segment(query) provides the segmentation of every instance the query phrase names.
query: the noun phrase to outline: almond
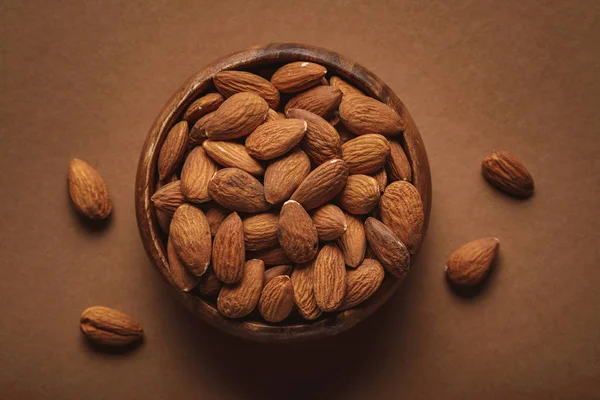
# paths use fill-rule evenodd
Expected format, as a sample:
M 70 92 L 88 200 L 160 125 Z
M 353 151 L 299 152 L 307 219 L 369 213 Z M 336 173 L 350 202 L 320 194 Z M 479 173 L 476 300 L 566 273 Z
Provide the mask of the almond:
M 174 173 L 179 166 L 184 156 L 187 147 L 188 133 L 188 126 L 186 121 L 181 121 L 171 128 L 161 148 L 157 161 L 159 176 L 159 180 L 163 180 Z
M 380 196 L 380 192 L 378 184 L 375 178 L 367 175 L 358 174 L 356 175 L 351 175 L 348 177 L 346 185 L 340 194 L 339 199 L 339 203 L 342 209 L 353 214 L 367 214 L 373 210 L 378 204 Z
M 390 151 L 390 155 L 387 162 L 387 168 L 389 172 L 389 176 L 391 181 L 403 180 L 407 181 L 411 181 L 412 177 L 412 170 L 410 164 L 401 144 L 393 140 L 389 140 Z
M 225 167 L 233 167 L 237 168 L 256 176 L 264 175 L 264 169 L 261 164 L 249 155 L 244 145 L 237 143 L 225 141 L 219 141 L 207 140 L 203 142 L 202 146 L 207 154 L 217 163 Z
M 289 199 L 294 192 L 310 172 L 311 166 L 309 158 L 303 151 L 297 149 L 285 156 L 272 162 L 267 166 L 264 177 L 264 187 L 266 200 L 271 204 L 279 204 Z
M 378 261 L 371 259 L 365 259 L 362 264 L 358 266 L 355 270 L 348 270 L 346 277 L 347 285 L 344 298 L 338 310 L 343 310 L 354 307 L 370 298 L 380 287 L 385 275 L 383 267 Z
M 212 248 L 212 261 L 213 269 L 217 277 L 224 283 L 236 283 L 242 276 L 245 258 L 244 233 L 242 221 L 236 212 L 232 212 L 221 224 L 215 236 Z
M 264 122 L 269 122 L 277 120 L 285 119 L 285 115 L 283 114 L 281 114 L 270 108 L 267 113 L 267 116 Z
M 246 316 L 254 310 L 259 300 L 263 288 L 264 276 L 264 264 L 261 260 L 253 259 L 245 262 L 243 273 L 241 280 L 236 283 L 229 285 L 224 285 L 219 294 L 217 301 L 217 309 L 223 315 L 229 318 L 241 318 Z
M 156 209 L 156 216 L 158 224 L 163 232 L 167 234 L 169 233 L 169 228 L 171 220 L 172 215 L 170 215 L 163 211 L 159 209 Z
M 303 137 L 307 129 L 307 122 L 299 119 L 286 119 L 268 122 L 261 125 L 246 138 L 245 144 L 247 152 L 252 156 L 261 160 L 269 160 L 280 156 L 287 153 L 298 144 Z
M 371 249 L 375 256 L 382 264 L 385 269 L 394 276 L 399 279 L 404 279 L 409 271 L 410 265 L 410 254 L 406 247 L 394 233 L 391 229 L 381 222 L 373 217 L 369 217 L 365 223 L 365 233 Z
M 252 73 L 241 71 L 223 71 L 218 73 L 213 77 L 213 81 L 217 90 L 225 97 L 230 97 L 234 94 L 242 92 L 254 92 L 267 101 L 270 108 L 274 109 L 278 106 L 280 97 L 279 93 L 275 87 L 270 82 L 263 78 Z
M 343 96 L 356 95 L 364 95 L 361 91 L 356 88 L 343 80 L 337 76 L 333 76 L 330 80 L 330 85 L 337 88 L 338 89 L 343 93 Z
M 202 144 L 205 139 L 206 141 L 206 128 L 209 122 L 215 114 L 215 111 L 207 114 L 201 118 L 195 123 L 191 129 L 189 134 L 188 147 L 193 147 L 197 145 Z
M 187 200 L 196 203 L 202 203 L 210 201 L 211 197 L 209 196 L 208 189 L 209 182 L 218 169 L 217 165 L 214 162 L 206 153 L 202 147 L 196 147 L 188 155 L 184 163 L 181 174 L 181 190 Z
M 185 200 L 184 196 L 181 189 L 181 181 L 174 181 L 163 186 L 158 190 L 154 194 L 151 198 L 155 208 L 166 214 L 170 218 L 173 214 Z
M 284 275 L 288 276 L 292 273 L 292 269 L 291 265 L 278 265 L 280 266 L 275 266 L 270 268 L 265 271 L 265 275 L 264 284 L 265 286 L 274 278 L 278 276 Z
M 248 212 L 261 212 L 267 210 L 270 205 L 266 201 L 264 197 L 264 189 L 262 185 L 258 180 L 248 173 L 237 168 L 226 168 L 220 170 L 214 174 L 208 185 L 208 192 L 211 198 L 224 207 L 235 211 Z
M 229 215 L 230 211 L 214 203 L 210 203 L 206 209 L 205 214 L 209 224 L 212 236 L 215 236 L 221 224 L 225 219 Z
M 269 248 L 279 244 L 278 237 L 278 228 L 279 218 L 278 214 L 272 213 L 261 213 L 245 218 L 243 221 L 243 225 L 245 244 L 246 250 L 254 251 Z
M 170 233 L 169 237 L 176 252 L 180 259 L 191 272 L 198 276 L 204 274 L 210 262 L 211 256 L 211 240 L 210 227 L 204 213 L 200 210 L 188 204 L 182 204 L 173 215 L 170 227 Z
M 380 193 L 383 194 L 387 185 L 388 180 L 387 173 L 385 168 L 381 168 L 378 172 L 376 172 L 373 176 L 376 180 L 378 184 Z
M 342 91 L 331 86 L 318 86 L 301 93 L 289 100 L 285 107 L 286 115 L 289 109 L 295 108 L 307 110 L 322 117 L 330 116 L 340 103 L 342 96 Z
M 304 208 L 297 201 L 289 200 L 282 207 L 279 218 L 278 231 L 279 243 L 281 247 L 290 260 L 297 263 L 302 263 L 310 261 L 316 256 L 318 249 L 318 236 L 317 231 L 310 217 Z
M 531 196 L 534 191 L 534 183 L 532 177 L 524 165 L 517 159 L 505 152 L 491 152 L 482 162 L 482 174 L 486 180 L 498 189 L 508 194 L 518 198 L 526 198 Z
M 307 89 L 318 84 L 327 72 L 326 68 L 320 65 L 314 63 L 301 61 L 287 64 L 278 69 L 271 78 L 271 83 L 280 91 L 284 93 L 292 93 Z
M 345 264 L 350 267 L 355 268 L 362 263 L 366 249 L 366 238 L 363 223 L 359 218 L 349 214 L 345 214 L 347 226 L 347 229 L 341 237 L 337 239 L 337 243 L 343 254 Z
M 375 99 L 366 96 L 358 95 L 348 95 L 343 97 L 339 109 L 340 117 L 345 126 L 352 132 L 357 135 L 372 134 L 379 134 L 389 136 L 398 135 L 402 133 L 405 126 L 405 122 L 402 116 L 398 115 L 391 107 Z
M 101 175 L 90 165 L 84 161 L 79 159 L 72 159 L 69 164 L 68 169 L 68 184 L 70 197 L 77 211 L 88 218 L 94 220 L 99 220 L 107 218 L 112 209 L 112 203 L 108 194 L 108 189 Z
M 326 203 L 335 197 L 345 186 L 348 175 L 348 166 L 343 160 L 335 159 L 326 162 L 313 170 L 302 182 L 292 195 L 291 200 L 294 200 L 301 204 L 306 210 L 314 209 Z
M 292 262 L 287 256 L 281 247 L 274 247 L 276 248 L 262 250 L 255 252 L 253 255 L 254 258 L 259 259 L 263 261 L 265 265 L 275 265 L 288 264 Z
M 293 287 L 294 297 L 295 304 L 302 317 L 307 320 L 313 320 L 319 317 L 322 312 L 317 305 L 314 293 L 314 261 L 303 265 L 298 265 L 292 272 L 291 279 Z
M 174 248 L 170 239 L 167 241 L 167 248 L 168 270 L 173 281 L 180 290 L 187 292 L 193 289 L 199 282 L 201 278 L 191 273 L 185 266 L 176 253 Z
M 340 306 L 344 298 L 346 289 L 346 273 L 343 254 L 335 244 L 327 244 L 322 248 L 318 254 L 314 264 L 314 294 L 317 305 L 323 311 L 334 311 Z
M 200 277 L 200 280 L 194 291 L 198 293 L 203 296 L 210 297 L 216 297 L 219 293 L 223 285 L 223 284 L 217 277 L 212 267 L 209 267 L 205 274 Z
M 204 116 L 218 109 L 224 101 L 224 99 L 222 95 L 218 93 L 209 93 L 196 100 L 189 106 L 184 114 L 183 119 L 193 124 Z
M 493 261 L 499 250 L 499 241 L 497 238 L 489 237 L 472 241 L 461 246 L 451 254 L 447 262 L 446 269 L 446 273 L 450 281 L 455 284 L 461 286 L 471 286 L 476 285 L 483 281 L 488 274 Z
M 226 140 L 238 138 L 249 134 L 265 120 L 269 107 L 265 100 L 256 94 L 249 92 L 235 94 L 226 100 L 217 110 L 206 126 L 206 136 L 211 139 L 218 140 Z
M 302 147 L 313 162 L 317 165 L 319 165 L 331 159 L 341 158 L 341 140 L 335 128 L 322 118 L 317 115 L 305 110 L 292 108 L 287 111 L 288 118 L 295 118 L 303 120 L 307 122 L 307 130 L 301 142 Z
M 80 328 L 83 334 L 91 341 L 99 345 L 116 347 L 129 345 L 142 339 L 143 335 L 143 330 L 140 324 L 130 316 L 112 308 L 98 306 L 88 308 L 82 312 L 80 319 Z
M 280 322 L 287 318 L 291 312 L 294 305 L 294 297 L 292 284 L 289 277 L 285 275 L 281 275 L 274 278 L 264 286 L 261 296 L 258 303 L 258 309 L 261 315 L 267 322 L 276 323 Z
M 382 196 L 380 202 L 380 212 L 383 223 L 389 227 L 407 247 L 411 254 L 415 254 L 418 249 L 422 237 L 424 222 L 424 216 L 423 207 L 420 196 L 416 188 L 408 182 L 404 181 L 396 181 L 387 186 L 386 190 Z
M 383 136 L 376 134 L 366 134 L 350 140 L 342 145 L 342 157 L 348 165 L 350 174 L 367 174 L 376 172 L 384 166 L 390 153 L 388 140 Z
M 334 204 L 327 204 L 317 209 L 312 215 L 312 220 L 317 230 L 319 239 L 323 241 L 327 241 L 334 240 L 340 237 L 347 229 L 346 218 L 342 210 Z

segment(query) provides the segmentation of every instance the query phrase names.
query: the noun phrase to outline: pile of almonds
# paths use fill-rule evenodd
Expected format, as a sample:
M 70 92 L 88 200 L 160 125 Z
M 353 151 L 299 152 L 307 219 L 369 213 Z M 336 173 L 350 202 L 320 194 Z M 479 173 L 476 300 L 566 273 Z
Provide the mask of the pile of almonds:
M 304 320 L 314 320 L 325 312 L 335 312 L 357 306 L 377 292 L 386 274 L 393 279 L 403 279 L 408 273 L 411 255 L 417 251 L 422 235 L 424 216 L 420 195 L 412 183 L 412 170 L 401 141 L 405 123 L 404 118 L 387 105 L 366 95 L 338 77 L 328 77 L 326 67 L 310 62 L 291 62 L 264 76 L 244 71 L 222 71 L 213 76 L 213 87 L 198 96 L 169 131 L 160 150 L 157 164 L 158 180 L 152 199 L 160 227 L 168 235 L 167 250 L 170 277 L 178 288 L 216 301 L 217 310 L 228 318 L 245 318 L 256 309 L 264 321 L 276 323 L 286 320 L 295 307 Z

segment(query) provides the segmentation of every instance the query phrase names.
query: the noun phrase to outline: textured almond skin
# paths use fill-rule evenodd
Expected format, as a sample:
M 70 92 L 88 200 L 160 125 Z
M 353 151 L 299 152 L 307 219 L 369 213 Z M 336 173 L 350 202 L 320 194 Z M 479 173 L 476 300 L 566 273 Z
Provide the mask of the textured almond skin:
M 229 98 L 216 110 L 214 115 L 207 124 L 206 131 L 206 136 L 211 139 L 218 140 L 226 140 L 238 138 L 249 134 L 265 120 L 269 107 L 265 100 L 256 94 L 249 92 L 235 94 Z
M 339 107 L 339 111 L 340 117 L 345 126 L 352 132 L 357 135 L 372 134 L 379 134 L 389 136 L 397 135 L 403 132 L 405 125 L 405 120 L 390 107 L 383 103 L 375 99 L 365 96 L 357 95 L 344 96 Z
M 412 170 L 407 157 L 400 143 L 394 140 L 389 140 L 390 151 L 390 155 L 387 162 L 387 168 L 389 175 L 391 181 L 403 180 L 408 181 L 412 181 Z
M 387 271 L 395 277 L 399 279 L 404 279 L 408 273 L 410 266 L 410 253 L 406 247 L 394 233 L 393 231 L 380 221 L 370 216 L 365 223 L 365 233 L 371 250 Z
M 287 111 L 287 118 L 293 118 L 300 119 L 307 122 L 307 130 L 301 142 L 301 146 L 314 164 L 319 165 L 329 160 L 341 157 L 341 140 L 335 128 L 322 118 L 317 115 L 305 110 L 292 108 Z
M 346 231 L 347 227 L 346 218 L 342 210 L 334 204 L 326 204 L 315 211 L 312 215 L 312 220 L 318 232 L 319 240 L 326 241 L 334 240 L 338 238 Z
M 208 192 L 208 186 L 209 182 L 218 169 L 217 165 L 214 162 L 206 153 L 202 147 L 196 147 L 188 155 L 184 163 L 181 174 L 181 190 L 186 199 L 191 202 L 198 203 L 208 202 L 211 198 Z
M 208 192 L 210 197 L 222 206 L 235 211 L 248 212 L 259 212 L 266 211 L 270 206 L 265 199 L 263 186 L 258 180 L 248 173 L 237 168 L 226 168 L 220 170 L 214 174 L 208 185 Z
M 323 311 L 335 311 L 341 304 L 345 295 L 346 287 L 346 270 L 344 264 L 344 258 L 340 249 L 334 244 L 328 244 L 322 248 L 318 254 L 314 264 L 314 294 L 317 305 Z
M 359 218 L 349 214 L 345 214 L 347 226 L 347 229 L 341 237 L 337 239 L 337 243 L 343 254 L 345 264 L 353 268 L 358 267 L 363 261 L 366 249 L 366 238 L 363 223 Z
M 258 309 L 261 315 L 267 322 L 276 323 L 281 322 L 290 315 L 294 305 L 294 299 L 293 288 L 289 276 L 285 275 L 281 275 L 274 278 L 267 284 L 264 286 L 258 305 Z
M 348 165 L 350 174 L 367 174 L 376 172 L 384 166 L 390 153 L 389 142 L 385 137 L 377 134 L 366 134 L 350 140 L 342 145 L 342 158 Z
M 234 284 L 223 286 L 219 294 L 217 301 L 217 309 L 223 315 L 229 318 L 241 318 L 246 316 L 254 310 L 259 300 L 263 288 L 264 276 L 264 263 L 260 260 L 252 259 L 245 262 L 242 278 L 240 281 Z
M 88 308 L 82 312 L 80 319 L 80 328 L 83 334 L 90 340 L 100 345 L 116 347 L 129 345 L 142 339 L 143 335 L 143 330 L 140 324 L 133 318 L 117 310 L 106 307 L 98 306 Z
M 285 115 L 282 119 L 282 116 L 277 112 L 271 108 L 270 108 L 267 113 L 267 116 L 264 122 L 264 123 L 278 120 L 285 119 Z
M 339 89 L 343 94 L 343 96 L 356 95 L 364 95 L 363 92 L 336 76 L 332 76 L 330 80 L 330 85 Z
M 218 109 L 224 101 L 224 99 L 222 95 L 218 93 L 208 93 L 193 102 L 188 108 L 184 114 L 183 119 L 193 124 L 194 123 L 204 116 Z
M 159 180 L 163 180 L 174 173 L 183 159 L 187 147 L 188 135 L 188 125 L 186 121 L 181 121 L 171 128 L 161 148 L 157 162 L 159 175 Z
M 344 310 L 360 304 L 370 298 L 380 287 L 385 275 L 383 267 L 377 260 L 369 259 L 365 259 L 361 265 L 354 270 L 349 270 L 346 277 L 347 285 L 346 292 L 342 303 L 338 310 Z
M 534 183 L 532 177 L 524 165 L 518 160 L 506 152 L 493 152 L 486 156 L 482 162 L 482 174 L 486 180 L 498 189 L 508 194 L 518 198 L 526 198 L 531 196 L 534 191 Z
M 297 263 L 302 263 L 310 261 L 317 255 L 319 239 L 317 231 L 310 217 L 304 208 L 297 201 L 289 200 L 282 206 L 279 218 L 278 231 L 279 244 L 290 260 Z
M 167 243 L 167 249 L 168 269 L 171 277 L 176 286 L 181 290 L 185 292 L 188 292 L 195 288 L 199 282 L 201 278 L 191 273 L 185 266 L 176 253 L 170 238 Z
M 307 210 L 314 209 L 326 203 L 332 199 L 342 190 L 346 183 L 348 176 L 348 166 L 343 160 L 335 159 L 326 162 L 313 170 L 302 182 L 292 195 L 290 200 L 294 200 L 301 204 Z
M 383 194 L 383 191 L 384 192 L 388 182 L 388 178 L 387 173 L 385 168 L 381 168 L 378 172 L 376 172 L 373 176 L 376 180 L 378 184 L 380 193 Z
M 215 112 L 212 112 L 205 115 L 196 122 L 190 130 L 188 143 L 188 147 L 193 147 L 197 145 L 202 144 L 205 139 L 206 141 L 206 128 L 209 122 L 215 114 Z
M 289 277 L 292 272 L 292 266 L 290 265 L 278 265 L 280 266 L 275 266 L 270 268 L 265 271 L 265 275 L 264 284 L 265 286 L 274 278 L 278 276 L 285 275 Z
M 261 164 L 249 155 L 244 145 L 238 143 L 225 141 L 214 141 L 209 139 L 203 142 L 202 146 L 207 154 L 217 163 L 225 167 L 233 167 L 238 168 L 255 176 L 259 176 L 264 174 L 264 169 Z
M 243 221 L 243 227 L 246 250 L 253 251 L 264 249 L 279 245 L 278 234 L 279 215 L 275 213 L 261 213 L 245 218 Z
M 310 172 L 311 166 L 309 158 L 303 151 L 296 149 L 280 159 L 273 161 L 267 166 L 264 177 L 264 187 L 266 200 L 271 204 L 279 204 L 289 199 L 290 197 Z
M 242 220 L 236 212 L 232 212 L 221 224 L 214 238 L 212 249 L 212 263 L 213 269 L 218 279 L 225 283 L 234 283 L 241 279 L 243 271 L 245 256 L 244 234 Z
M 295 119 L 285 119 L 268 122 L 261 125 L 256 129 L 246 138 L 245 145 L 248 154 L 260 160 L 271 160 L 289 152 L 293 148 L 302 140 L 307 129 L 307 125 L 306 121 Z
M 314 262 L 313 262 L 302 265 L 297 265 L 292 272 L 291 278 L 294 294 L 294 301 L 298 310 L 303 318 L 307 320 L 313 320 L 319 317 L 322 313 L 317 304 L 314 294 Z
M 499 250 L 499 241 L 497 238 L 489 237 L 472 241 L 461 246 L 451 254 L 447 262 L 446 269 L 446 273 L 450 281 L 456 285 L 465 286 L 471 286 L 476 285 L 483 281 L 489 272 L 491 265 Z
M 217 90 L 225 97 L 230 97 L 234 94 L 242 92 L 254 92 L 264 99 L 268 104 L 270 108 L 274 109 L 278 106 L 280 98 L 279 92 L 270 82 L 263 78 L 252 73 L 241 71 L 223 71 L 218 73 L 213 77 L 213 81 Z
M 154 193 L 151 199 L 156 209 L 161 211 L 171 218 L 173 214 L 185 200 L 184 196 L 181 189 L 181 181 L 174 181 L 163 186 Z
M 206 209 L 205 214 L 209 224 L 212 236 L 215 236 L 221 224 L 230 213 L 230 211 L 214 203 L 210 203 L 210 204 Z
M 188 204 L 182 204 L 173 215 L 170 227 L 170 233 L 169 237 L 178 256 L 188 269 L 195 275 L 200 276 L 207 270 L 211 257 L 211 240 L 210 227 L 204 213 L 200 210 Z
M 287 256 L 281 247 L 274 247 L 276 248 L 261 250 L 253 253 L 253 258 L 259 259 L 263 261 L 265 265 L 275 265 L 290 264 L 291 260 Z
M 94 168 L 84 161 L 79 159 L 72 159 L 69 164 L 68 169 L 68 181 L 69 193 L 73 204 L 79 213 L 93 220 L 99 220 L 107 218 L 112 210 L 112 203 L 108 194 L 108 189 L 102 177 Z
M 270 82 L 281 92 L 286 93 L 292 93 L 307 89 L 318 84 L 327 72 L 326 68 L 317 64 L 309 62 L 294 62 L 285 65 L 278 69 L 273 75 Z
M 223 285 L 223 283 L 219 280 L 211 267 L 209 267 L 205 274 L 202 275 L 199 282 L 194 291 L 203 296 L 210 297 L 217 297 Z
M 339 199 L 339 203 L 341 208 L 349 213 L 361 215 L 362 214 L 367 214 L 373 210 L 378 204 L 380 197 L 380 192 L 378 184 L 375 178 L 367 175 L 358 174 L 356 175 L 350 175 L 347 180 L 346 185 L 340 194 Z
M 382 222 L 391 229 L 406 246 L 411 254 L 415 254 L 418 249 L 422 236 L 424 221 L 424 216 L 423 207 L 420 196 L 416 188 L 408 182 L 404 181 L 396 181 L 387 186 L 386 190 L 380 200 L 380 211 Z
M 342 98 L 342 91 L 331 86 L 318 86 L 301 93 L 289 100 L 285 107 L 285 112 L 293 108 L 304 109 L 322 117 L 330 116 L 339 105 Z

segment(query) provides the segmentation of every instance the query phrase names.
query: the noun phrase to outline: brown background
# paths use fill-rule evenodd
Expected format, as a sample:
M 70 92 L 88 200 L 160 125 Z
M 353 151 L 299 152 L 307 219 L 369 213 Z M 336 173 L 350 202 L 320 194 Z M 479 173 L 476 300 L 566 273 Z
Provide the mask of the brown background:
M 382 399 L 393 398 L 526 398 L 588 399 L 600 397 L 600 220 L 598 210 L 600 190 L 600 9 L 598 2 L 530 1 L 391 2 L 285 1 L 190 2 L 140 1 L 115 2 L 4 1 L 0 7 L 0 171 L 2 233 L 0 243 L 0 399 L 69 399 L 198 398 L 209 399 L 296 398 Z M 260 43 L 290 40 L 334 49 L 371 69 L 392 87 L 408 107 L 422 132 L 433 172 L 433 211 L 427 240 L 407 283 L 381 311 L 354 329 L 333 339 L 291 346 L 260 345 L 226 336 L 197 320 L 173 299 L 144 253 L 136 227 L 133 196 L 136 165 L 145 134 L 164 103 L 186 78 L 215 58 Z M 124 355 L 96 353 L 84 343 L 77 325 L 81 310 L 100 303 L 134 314 L 144 325 L 148 340 L 137 351 Z M 501 238 L 501 255 L 494 274 L 480 295 L 466 300 L 454 294 L 444 281 L 443 267 L 447 255 L 463 242 L 490 234 Z M 90 231 L 71 210 L 66 191 L 66 166 L 71 157 L 81 157 L 96 166 L 109 184 L 115 211 L 109 227 Z M 516 201 L 495 192 L 480 178 L 479 162 L 489 150 L 507 149 L 525 162 L 536 180 L 536 195 L 528 201 Z

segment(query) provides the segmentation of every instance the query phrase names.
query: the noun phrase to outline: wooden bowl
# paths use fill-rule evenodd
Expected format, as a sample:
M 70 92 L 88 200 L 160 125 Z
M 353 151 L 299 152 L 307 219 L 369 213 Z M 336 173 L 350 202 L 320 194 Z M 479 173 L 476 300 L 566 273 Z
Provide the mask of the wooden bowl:
M 388 86 L 364 67 L 334 52 L 311 46 L 285 43 L 257 46 L 217 60 L 194 75 L 174 94 L 161 111 L 148 134 L 141 153 L 137 174 L 135 198 L 138 226 L 146 252 L 183 304 L 206 322 L 224 331 L 237 336 L 264 342 L 291 342 L 332 336 L 350 328 L 370 315 L 391 297 L 401 283 L 387 274 L 381 287 L 369 300 L 354 308 L 342 312 L 325 315 L 313 322 L 301 321 L 291 324 L 270 325 L 259 321 L 229 319 L 218 313 L 214 304 L 193 294 L 182 292 L 175 287 L 168 272 L 166 253 L 166 239 L 158 225 L 154 209 L 150 199 L 155 190 L 157 175 L 157 160 L 160 148 L 169 130 L 195 98 L 212 84 L 212 78 L 218 71 L 234 69 L 242 70 L 295 61 L 313 61 L 326 67 L 329 75 L 340 76 L 370 95 L 389 105 L 406 118 L 407 124 L 402 141 L 403 146 L 411 163 L 413 174 L 413 184 L 419 191 L 424 207 L 425 221 L 423 238 L 426 232 L 431 206 L 431 182 L 429 166 L 425 148 L 417 128 L 404 105 Z

